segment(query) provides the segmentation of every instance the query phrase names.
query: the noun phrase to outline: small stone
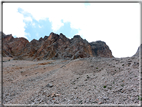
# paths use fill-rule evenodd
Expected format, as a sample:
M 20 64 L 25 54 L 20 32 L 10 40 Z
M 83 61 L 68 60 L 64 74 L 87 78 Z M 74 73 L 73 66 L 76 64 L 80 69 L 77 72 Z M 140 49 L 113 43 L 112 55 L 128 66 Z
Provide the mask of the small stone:
M 55 94 L 56 96 L 60 96 L 60 94 Z
M 55 95 L 55 93 L 52 93 L 51 97 L 54 97 Z
M 103 97 L 104 100 L 108 100 L 110 98 L 106 97 Z
M 51 87 L 49 88 L 53 87 L 53 84 L 49 83 L 45 86 L 47 87 Z
M 102 102 L 98 102 L 98 104 L 102 104 Z

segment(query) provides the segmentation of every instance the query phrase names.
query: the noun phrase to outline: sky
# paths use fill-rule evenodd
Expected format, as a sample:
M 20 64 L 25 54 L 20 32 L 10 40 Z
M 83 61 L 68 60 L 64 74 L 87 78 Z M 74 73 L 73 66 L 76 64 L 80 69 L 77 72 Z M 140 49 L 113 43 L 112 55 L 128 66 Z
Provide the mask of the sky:
M 48 36 L 52 32 L 59 34 L 62 33 L 67 37 L 72 39 L 74 35 L 80 35 L 84 39 L 85 39 L 89 42 L 100 40 L 105 42 L 109 47 L 112 52 L 113 56 L 118 58 L 125 57 L 130 57 L 134 55 L 140 45 L 140 3 L 3 3 L 3 32 L 6 34 L 11 34 L 15 37 L 24 37 L 30 41 L 33 39 L 38 39 L 41 37 Z

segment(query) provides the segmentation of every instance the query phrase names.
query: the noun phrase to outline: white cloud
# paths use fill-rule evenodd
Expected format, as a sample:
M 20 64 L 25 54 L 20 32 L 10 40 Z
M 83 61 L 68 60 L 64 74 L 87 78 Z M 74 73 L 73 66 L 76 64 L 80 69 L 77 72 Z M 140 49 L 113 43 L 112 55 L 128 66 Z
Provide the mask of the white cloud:
M 32 18 L 30 17 L 25 17 L 24 20 L 27 21 L 28 21 L 32 22 Z
M 19 37 L 23 37 L 28 38 L 24 35 L 29 35 L 29 34 L 25 32 L 25 28 L 24 27 L 26 26 L 24 22 L 23 23 L 24 19 L 26 21 L 31 21 L 31 18 L 28 17 L 24 18 L 23 15 L 18 12 L 18 7 L 21 7 L 15 4 L 5 3 L 3 3 L 3 32 L 7 34 L 13 34 L 11 35 Z
M 15 35 L 20 36 L 25 36 L 24 28 L 25 24 L 23 20 L 31 21 L 33 20 L 29 17 L 25 18 L 21 14 L 17 12 L 18 7 L 22 8 L 25 12 L 31 13 L 32 17 L 36 19 L 37 21 L 42 20 L 49 18 L 49 22 L 50 20 L 52 24 L 52 29 L 55 33 L 61 26 L 63 26 L 65 22 L 70 22 L 71 24 L 71 28 L 79 29 L 78 35 L 79 33 L 83 38 L 88 40 L 89 42 L 99 40 L 105 41 L 108 45 L 112 51 L 114 56 L 118 57 L 131 56 L 135 53 L 137 49 L 140 44 L 140 4 L 136 3 L 93 3 L 87 6 L 86 6 L 82 3 L 14 3 L 10 4 L 6 3 L 7 4 L 3 6 L 4 8 L 4 19 L 4 24 L 3 22 L 4 28 L 4 32 L 9 32 Z

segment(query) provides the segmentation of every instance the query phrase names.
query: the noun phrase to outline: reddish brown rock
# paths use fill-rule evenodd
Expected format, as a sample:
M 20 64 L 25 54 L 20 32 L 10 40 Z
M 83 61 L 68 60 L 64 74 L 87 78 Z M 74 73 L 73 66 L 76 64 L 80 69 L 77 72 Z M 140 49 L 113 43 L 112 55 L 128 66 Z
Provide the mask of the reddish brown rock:
M 22 38 L 15 38 L 10 34 L 11 35 L 7 35 L 3 37 L 3 56 L 11 56 L 9 57 L 17 56 L 22 50 L 26 45 L 26 44 L 30 42 L 26 39 L 21 37 Z
M 80 35 L 75 35 L 71 40 L 61 33 L 59 35 L 52 32 L 51 32 L 49 36 L 45 36 L 44 38 L 40 38 L 39 40 L 35 40 L 35 39 L 30 42 L 23 38 L 13 38 L 11 34 L 11 36 L 6 36 L 3 41 L 4 41 L 4 48 L 3 52 L 7 55 L 10 56 L 10 55 L 14 57 L 14 59 L 19 59 L 34 60 L 53 59 L 72 59 L 90 57 L 109 57 L 109 58 L 113 57 L 111 51 L 105 42 L 99 41 L 94 42 L 90 43 L 87 41 L 81 38 Z

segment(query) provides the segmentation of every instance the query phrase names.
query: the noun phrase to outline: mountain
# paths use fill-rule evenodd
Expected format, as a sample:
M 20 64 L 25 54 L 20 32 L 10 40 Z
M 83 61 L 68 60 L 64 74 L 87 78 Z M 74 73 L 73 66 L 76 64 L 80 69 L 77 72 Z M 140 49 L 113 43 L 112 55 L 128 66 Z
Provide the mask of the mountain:
M 138 49 L 134 56 L 139 56 L 140 53 L 142 58 L 142 43 L 138 48 Z
M 41 38 L 38 40 L 33 39 L 30 43 L 26 38 L 14 38 L 11 34 L 9 35 L 2 35 L 3 43 L 3 56 L 9 56 L 15 58 L 13 59 L 27 60 L 31 60 L 56 59 L 73 59 L 91 57 L 105 57 L 112 58 L 113 56 L 111 51 L 105 42 L 101 41 L 98 41 L 89 43 L 88 41 L 81 38 L 80 35 L 76 35 L 71 39 L 67 38 L 64 34 L 60 33 L 59 35 L 52 32 L 51 32 L 49 36 L 45 36 L 44 38 Z

